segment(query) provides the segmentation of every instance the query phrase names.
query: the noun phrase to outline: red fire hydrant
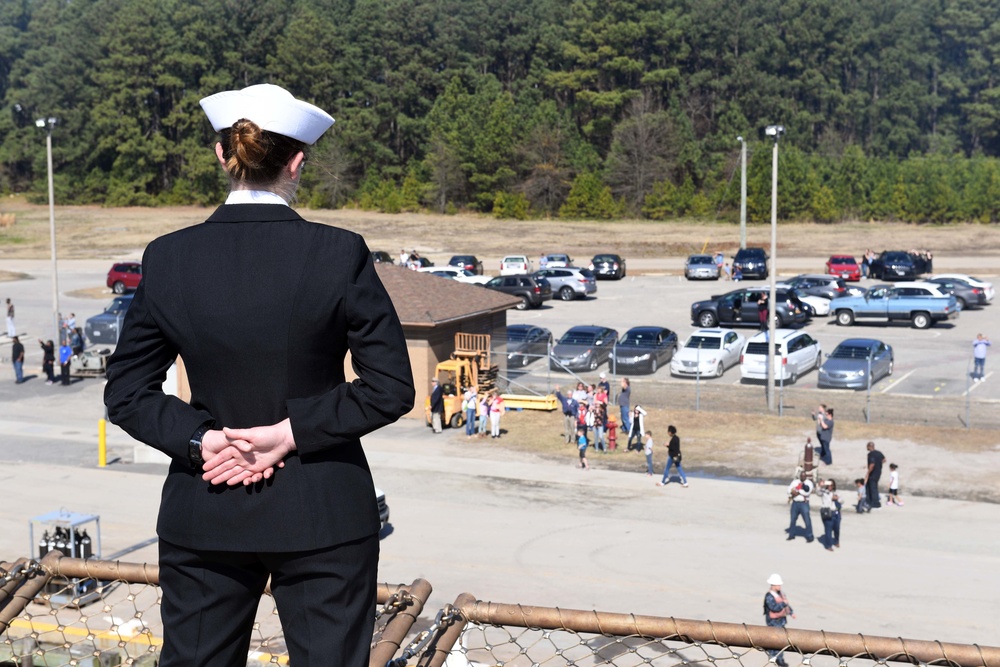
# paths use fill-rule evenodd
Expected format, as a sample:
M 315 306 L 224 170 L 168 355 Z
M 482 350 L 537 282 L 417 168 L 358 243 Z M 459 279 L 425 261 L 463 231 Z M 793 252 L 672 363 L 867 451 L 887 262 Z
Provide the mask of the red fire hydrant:
M 616 448 L 616 432 L 618 427 L 616 419 L 614 416 L 609 416 L 608 419 L 607 429 L 608 435 L 608 444 L 609 450 L 614 451 Z

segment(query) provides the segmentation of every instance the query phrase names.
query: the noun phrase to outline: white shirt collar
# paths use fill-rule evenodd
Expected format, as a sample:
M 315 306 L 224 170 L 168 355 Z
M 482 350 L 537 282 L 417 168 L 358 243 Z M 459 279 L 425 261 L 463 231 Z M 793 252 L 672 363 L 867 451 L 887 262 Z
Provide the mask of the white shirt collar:
M 248 190 L 235 190 L 230 192 L 225 203 L 228 204 L 272 204 L 287 205 L 287 202 L 280 196 L 270 191 Z

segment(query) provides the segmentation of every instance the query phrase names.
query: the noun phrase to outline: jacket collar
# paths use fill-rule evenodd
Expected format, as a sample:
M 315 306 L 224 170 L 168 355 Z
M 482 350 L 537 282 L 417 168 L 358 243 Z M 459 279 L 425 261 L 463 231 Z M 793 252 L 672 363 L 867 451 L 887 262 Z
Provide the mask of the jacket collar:
M 304 219 L 288 206 L 272 204 L 231 204 L 219 206 L 207 220 L 209 222 L 264 222 L 293 220 L 298 222 Z

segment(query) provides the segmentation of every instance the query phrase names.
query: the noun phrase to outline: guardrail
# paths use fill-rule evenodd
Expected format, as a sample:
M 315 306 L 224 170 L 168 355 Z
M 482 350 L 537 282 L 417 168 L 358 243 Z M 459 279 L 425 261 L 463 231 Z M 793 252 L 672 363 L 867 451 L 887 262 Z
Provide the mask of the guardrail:
M 429 582 L 418 578 L 411 585 L 379 585 L 370 667 L 466 667 L 482 665 L 513 667 L 610 665 L 624 667 L 704 664 L 713 667 L 763 667 L 785 655 L 799 654 L 802 664 L 820 667 L 867 667 L 891 662 L 958 667 L 1000 667 L 999 647 L 750 625 L 487 602 L 463 592 L 454 603 L 434 612 L 433 621 L 420 621 L 432 588 Z M 112 667 L 118 665 L 155 665 L 160 645 L 158 566 L 148 564 L 74 559 L 52 551 L 40 561 L 26 559 L 0 564 L 0 665 L 78 665 L 84 667 Z M 258 613 L 247 664 L 288 664 L 280 623 L 268 590 Z

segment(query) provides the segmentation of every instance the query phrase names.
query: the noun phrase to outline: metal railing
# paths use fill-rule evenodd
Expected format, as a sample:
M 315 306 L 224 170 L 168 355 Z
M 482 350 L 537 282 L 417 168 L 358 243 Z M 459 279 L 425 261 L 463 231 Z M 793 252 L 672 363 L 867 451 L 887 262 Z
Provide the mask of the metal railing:
M 379 585 L 370 667 L 442 667 L 498 666 L 513 667 L 612 665 L 618 667 L 705 665 L 709 667 L 762 667 L 796 653 L 802 664 L 820 667 L 868 667 L 889 662 L 958 667 L 1000 667 L 998 647 L 695 620 L 484 602 L 465 592 L 454 603 L 436 611 L 424 629 L 418 630 L 432 585 L 418 578 L 410 585 Z M 99 667 L 156 664 L 160 645 L 158 567 L 149 564 L 73 559 L 53 551 L 40 561 L 22 559 L 12 563 L 0 563 L 0 664 Z M 246 664 L 288 664 L 282 632 L 270 594 L 263 596 Z

